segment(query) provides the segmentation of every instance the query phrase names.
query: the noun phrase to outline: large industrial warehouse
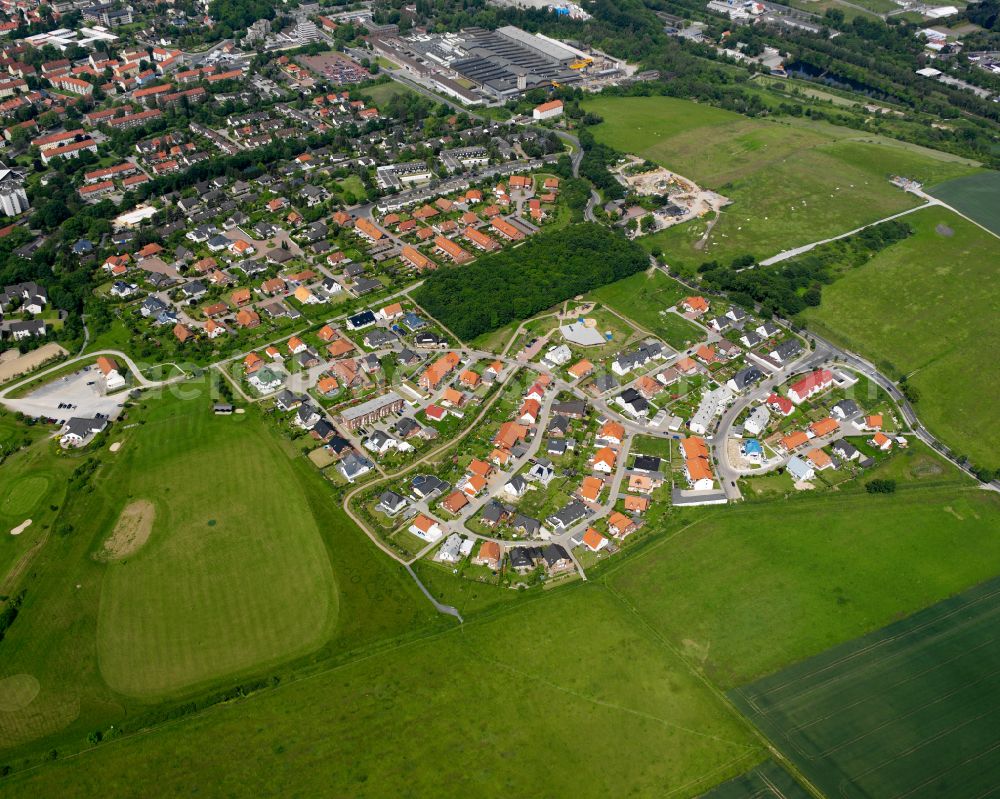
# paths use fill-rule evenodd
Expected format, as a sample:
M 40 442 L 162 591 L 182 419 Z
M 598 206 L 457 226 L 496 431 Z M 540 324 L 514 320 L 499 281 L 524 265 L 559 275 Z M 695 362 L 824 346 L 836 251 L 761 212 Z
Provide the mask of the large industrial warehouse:
M 462 47 L 469 55 L 451 62 L 451 69 L 479 86 L 484 91 L 502 101 L 538 86 L 573 83 L 580 80 L 579 70 L 571 66 L 589 62 L 588 56 L 549 38 L 530 34 L 514 26 L 506 26 L 493 31 L 473 27 L 462 32 Z

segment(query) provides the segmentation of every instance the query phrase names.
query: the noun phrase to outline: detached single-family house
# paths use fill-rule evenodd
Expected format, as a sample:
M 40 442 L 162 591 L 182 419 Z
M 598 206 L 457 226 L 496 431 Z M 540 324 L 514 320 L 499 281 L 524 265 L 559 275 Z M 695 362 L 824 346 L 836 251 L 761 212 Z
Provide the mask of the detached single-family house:
M 502 558 L 502 550 L 499 544 L 493 541 L 484 541 L 481 546 L 476 556 L 471 560 L 474 565 L 486 566 L 492 571 L 497 571 L 500 566 Z
M 591 461 L 591 466 L 594 471 L 610 474 L 614 469 L 617 458 L 616 452 L 606 446 L 599 449 L 594 455 Z
M 406 506 L 407 502 L 404 497 L 390 490 L 386 490 L 381 494 L 377 507 L 387 515 L 392 516 L 396 515 Z
M 581 540 L 582 545 L 586 546 L 591 552 L 599 552 L 608 546 L 608 539 L 602 535 L 591 526 L 584 534 Z
M 880 431 L 881 432 L 876 432 L 874 436 L 868 440 L 868 444 L 884 452 L 890 450 L 893 445 L 893 440 Z
M 419 512 L 414 518 L 409 527 L 409 532 L 429 543 L 435 542 L 442 537 L 443 531 L 439 523 L 433 518 Z
M 353 483 L 358 477 L 362 476 L 374 468 L 373 463 L 363 456 L 352 450 L 345 456 L 341 460 L 337 468 L 349 483 Z
M 789 474 L 797 481 L 807 481 L 812 480 L 815 476 L 815 472 L 813 466 L 808 462 L 796 456 L 792 456 L 787 463 L 786 468 Z

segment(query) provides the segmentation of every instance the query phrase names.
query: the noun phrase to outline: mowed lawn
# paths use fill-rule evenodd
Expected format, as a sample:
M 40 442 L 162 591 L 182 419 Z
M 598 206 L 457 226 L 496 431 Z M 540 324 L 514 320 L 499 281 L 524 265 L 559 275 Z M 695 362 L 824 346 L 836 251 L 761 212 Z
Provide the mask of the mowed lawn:
M 52 455 L 50 442 L 46 440 L 35 440 L 30 446 L 21 448 L 9 456 L 0 466 L 0 594 L 14 589 L 13 582 L 17 580 L 27 566 L 32 554 L 32 549 L 46 534 L 64 497 L 66 477 L 76 464 L 64 459 L 57 459 Z M 13 446 L 16 439 L 35 439 L 44 434 L 39 428 L 26 433 L 4 417 L 0 416 L 0 445 Z M 29 518 L 33 523 L 16 536 L 10 535 L 10 531 L 19 526 Z
M 1000 642 L 995 635 L 1000 618 L 1000 580 L 993 580 L 890 626 L 734 692 L 734 699 L 824 795 L 844 797 L 891 797 L 914 796 L 981 797 L 994 794 L 1000 781 L 1000 683 L 995 679 L 1000 666 Z
M 129 696 L 154 697 L 252 667 L 261 667 L 317 648 L 332 630 L 337 611 L 335 585 L 328 556 L 305 495 L 296 480 L 286 453 L 265 433 L 258 418 L 246 416 L 216 417 L 201 403 L 169 403 L 152 416 L 128 448 L 109 482 L 114 501 L 150 500 L 156 507 L 156 518 L 149 541 L 137 554 L 110 565 L 104 578 L 97 629 L 97 646 L 102 676 L 113 689 Z
M 1000 393 L 1000 371 L 996 367 L 996 355 L 1000 350 L 1000 334 L 996 322 L 1000 299 L 1000 285 L 995 276 L 1000 257 L 1000 240 L 947 210 L 933 208 L 913 213 L 907 218 L 916 235 L 883 251 L 863 267 L 851 271 L 823 289 L 821 306 L 808 309 L 804 317 L 810 326 L 868 357 L 894 375 L 907 375 L 920 394 L 916 409 L 921 421 L 957 453 L 969 456 L 975 463 L 990 468 L 1000 467 L 1000 427 L 997 423 L 996 398 Z
M 0 765 L 40 761 L 53 747 L 65 755 L 85 745 L 90 732 L 141 729 L 176 715 L 176 703 L 199 702 L 242 684 L 286 679 L 325 664 L 347 660 L 401 637 L 454 625 L 434 610 L 402 567 L 384 556 L 346 516 L 328 482 L 253 406 L 243 415 L 215 417 L 205 394 L 194 400 L 144 398 L 114 429 L 112 440 L 123 444 L 117 453 L 92 448 L 64 453 L 44 440 L 0 463 L 0 500 L 24 509 L 40 483 L 23 479 L 49 475 L 52 487 L 29 512 L 35 523 L 19 537 L 0 534 L 0 568 L 22 576 L 10 589 L 28 588 L 18 617 L 0 645 L 0 685 L 37 685 L 37 693 L 15 707 L 0 707 Z M 104 548 L 123 507 L 151 501 L 157 514 L 148 541 L 141 549 L 108 562 Z M 90 462 L 97 466 L 89 477 L 71 477 Z M 3 525 L 24 520 L 0 513 Z M 187 395 L 199 386 L 190 382 L 183 387 Z M 30 570 L 20 567 L 30 555 Z
M 733 203 L 726 207 L 702 249 L 696 248 L 706 230 L 708 218 L 665 230 L 639 240 L 647 247 L 663 249 L 664 259 L 672 266 L 692 274 L 700 263 L 715 259 L 723 261 L 748 253 L 760 258 L 847 231 L 917 205 L 919 200 L 890 185 L 890 175 L 903 174 L 931 184 L 970 173 L 974 168 L 952 156 L 920 148 L 909 148 L 844 128 L 803 119 L 774 121 L 756 120 L 684 100 L 662 97 L 634 98 L 607 98 L 587 100 L 585 107 L 600 114 L 604 121 L 593 129 L 596 138 L 620 151 L 634 153 L 663 165 L 729 198 Z
M 387 82 L 367 87 L 361 91 L 362 95 L 370 100 L 375 106 L 380 107 L 386 104 L 396 95 L 414 94 L 415 92 L 407 86 L 395 80 L 390 80 Z
M 747 771 L 765 758 L 763 747 L 739 718 L 651 633 L 647 625 L 601 585 L 577 584 L 504 612 L 401 646 L 143 734 L 104 744 L 71 761 L 57 761 L 8 780 L 5 787 L 18 795 L 139 797 L 151 795 L 250 796 L 272 795 L 378 797 L 419 796 L 697 796 L 718 783 Z
M 715 683 L 728 690 L 883 625 L 995 575 L 1000 557 L 1000 496 L 956 483 L 953 487 L 903 487 L 894 495 L 840 494 L 724 509 L 666 538 L 609 575 L 608 580 L 645 619 L 702 668 Z

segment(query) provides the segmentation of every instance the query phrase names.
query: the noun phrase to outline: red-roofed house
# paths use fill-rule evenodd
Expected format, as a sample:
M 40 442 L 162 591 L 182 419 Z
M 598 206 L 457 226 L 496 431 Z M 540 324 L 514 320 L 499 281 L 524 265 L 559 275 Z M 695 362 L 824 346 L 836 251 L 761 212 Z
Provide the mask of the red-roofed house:
M 792 385 L 788 391 L 789 398 L 797 405 L 826 389 L 833 383 L 833 375 L 831 371 L 826 369 L 817 369 Z

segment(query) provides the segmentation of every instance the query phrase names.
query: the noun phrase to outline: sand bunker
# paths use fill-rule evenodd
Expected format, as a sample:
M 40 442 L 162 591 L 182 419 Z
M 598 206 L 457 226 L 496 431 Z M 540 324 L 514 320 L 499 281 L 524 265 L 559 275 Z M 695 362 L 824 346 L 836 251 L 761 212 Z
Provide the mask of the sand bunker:
M 155 516 L 155 508 L 152 502 L 145 500 L 136 500 L 123 509 L 111 534 L 104 543 L 98 558 L 104 560 L 113 560 L 127 557 L 138 551 L 147 541 L 151 532 Z
M 113 453 L 118 452 L 121 447 L 121 442 L 114 442 L 109 446 L 109 451 Z
M 19 535 L 32 524 L 32 519 L 27 519 L 17 526 L 11 529 L 10 534 L 15 536 Z

